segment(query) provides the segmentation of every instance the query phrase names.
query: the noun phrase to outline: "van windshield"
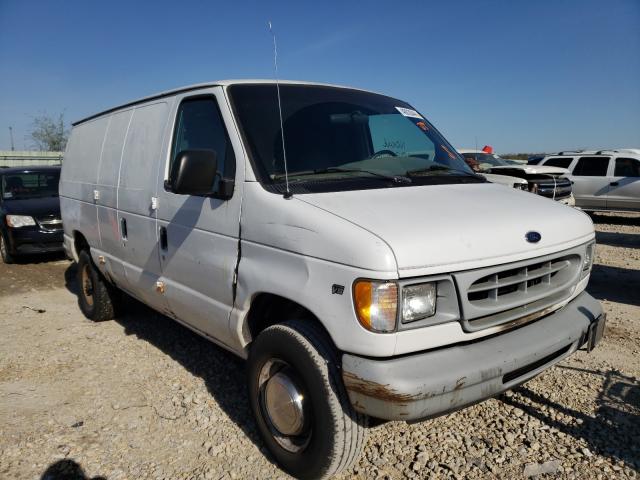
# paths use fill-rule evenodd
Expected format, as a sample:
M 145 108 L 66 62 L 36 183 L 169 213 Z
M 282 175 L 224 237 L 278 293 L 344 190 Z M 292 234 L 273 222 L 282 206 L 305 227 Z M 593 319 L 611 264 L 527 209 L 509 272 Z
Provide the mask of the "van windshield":
M 58 196 L 58 188 L 60 173 L 56 172 L 29 172 L 7 173 L 2 176 L 1 186 L 2 192 L 2 197 L 6 200 L 17 200 L 37 198 L 52 196 Z
M 480 182 L 456 151 L 427 120 L 406 103 L 389 97 L 356 90 L 320 86 L 280 84 L 286 158 L 290 184 L 299 192 L 420 185 L 434 183 Z M 259 180 L 265 185 L 281 186 L 284 182 L 284 158 L 276 89 L 276 84 L 243 84 L 230 87 L 229 92 L 233 108 Z

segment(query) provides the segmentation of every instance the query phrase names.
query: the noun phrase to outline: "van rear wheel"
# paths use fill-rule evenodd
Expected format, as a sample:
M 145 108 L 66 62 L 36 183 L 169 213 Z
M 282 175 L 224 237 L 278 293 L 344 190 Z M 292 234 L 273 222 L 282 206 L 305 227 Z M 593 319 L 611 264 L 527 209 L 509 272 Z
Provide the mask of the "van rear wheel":
M 250 402 L 260 433 L 269 450 L 285 471 L 298 478 L 307 479 L 326 478 L 350 467 L 359 456 L 365 440 L 366 426 L 366 417 L 353 409 L 346 393 L 339 370 L 339 355 L 326 333 L 310 321 L 292 320 L 266 328 L 255 340 L 250 352 L 248 366 L 248 378 Z
M 79 255 L 77 281 L 79 289 L 79 306 L 85 316 L 94 321 L 103 321 L 113 319 L 117 314 L 119 305 L 121 301 L 120 292 L 106 280 L 102 274 L 95 266 L 87 250 L 82 250 Z

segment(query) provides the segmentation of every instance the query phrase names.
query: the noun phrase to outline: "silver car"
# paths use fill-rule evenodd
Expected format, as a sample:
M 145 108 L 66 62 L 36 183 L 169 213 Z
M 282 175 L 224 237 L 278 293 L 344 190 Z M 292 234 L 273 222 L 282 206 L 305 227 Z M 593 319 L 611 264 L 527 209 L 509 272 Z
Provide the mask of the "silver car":
M 573 184 L 573 193 L 575 198 L 576 206 L 586 210 L 619 211 L 640 211 L 640 152 L 636 150 L 621 150 L 570 152 L 560 152 L 559 154 L 546 156 L 540 161 L 540 165 L 561 167 L 569 170 L 569 177 Z

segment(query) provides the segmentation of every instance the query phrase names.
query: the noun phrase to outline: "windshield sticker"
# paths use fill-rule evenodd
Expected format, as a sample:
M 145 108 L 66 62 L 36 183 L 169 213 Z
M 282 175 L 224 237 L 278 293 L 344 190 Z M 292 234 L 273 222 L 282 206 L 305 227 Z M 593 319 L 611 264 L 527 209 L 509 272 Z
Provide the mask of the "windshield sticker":
M 419 113 L 414 110 L 402 107 L 397 107 L 396 105 L 396 110 L 404 116 L 414 118 L 423 119 L 423 118 Z

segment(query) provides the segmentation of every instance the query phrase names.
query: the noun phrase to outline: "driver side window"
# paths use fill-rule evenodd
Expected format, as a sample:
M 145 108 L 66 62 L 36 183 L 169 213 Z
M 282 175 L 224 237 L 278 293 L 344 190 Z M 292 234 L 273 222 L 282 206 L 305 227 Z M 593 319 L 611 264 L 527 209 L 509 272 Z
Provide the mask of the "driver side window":
M 218 106 L 214 97 L 199 97 L 183 100 L 178 109 L 169 170 L 171 172 L 173 163 L 180 152 L 186 150 L 214 150 L 217 155 L 218 170 L 223 177 L 232 179 L 235 175 L 235 156 Z M 219 182 L 218 176 L 215 181 Z

